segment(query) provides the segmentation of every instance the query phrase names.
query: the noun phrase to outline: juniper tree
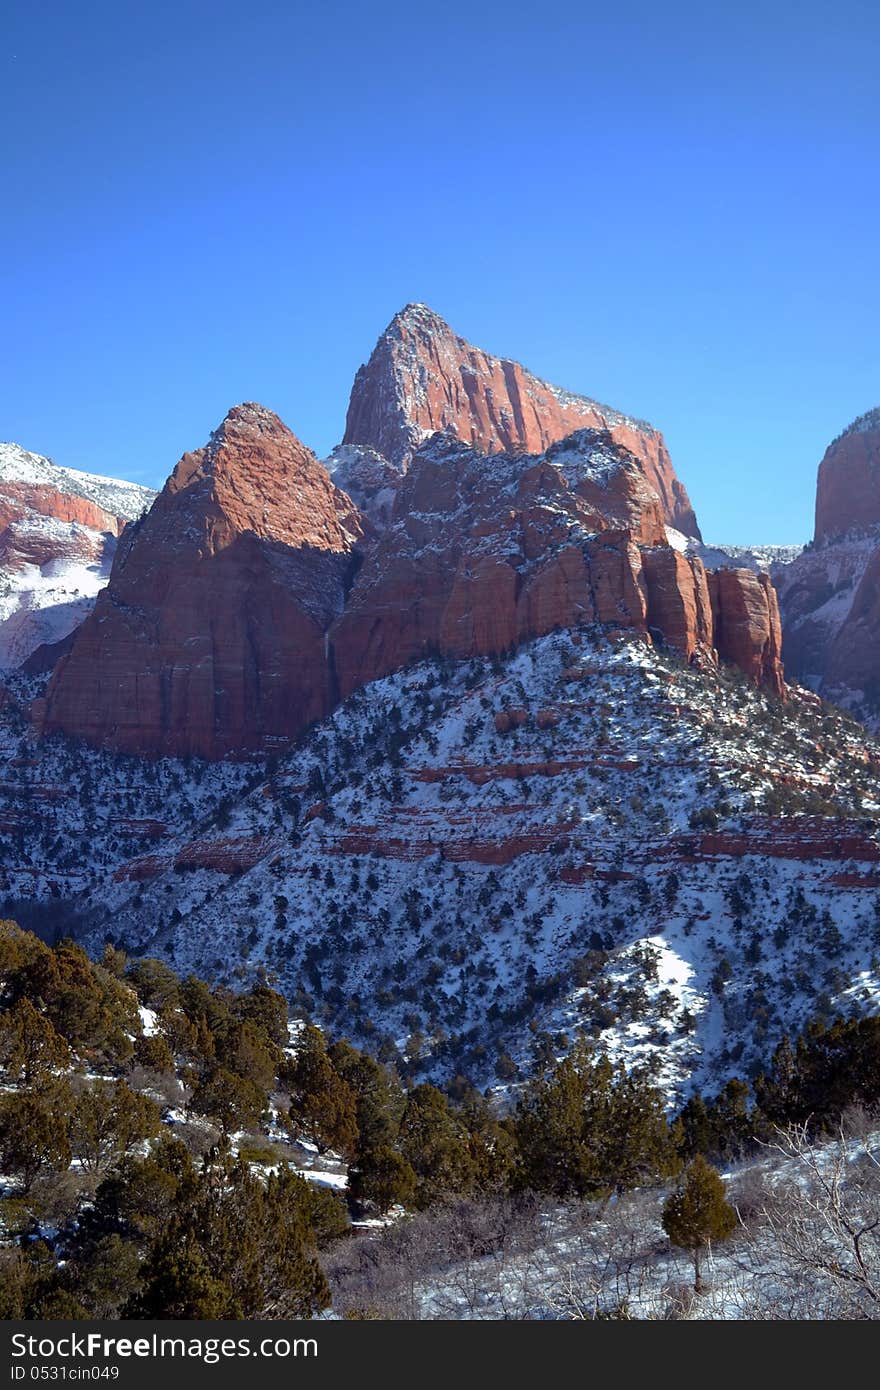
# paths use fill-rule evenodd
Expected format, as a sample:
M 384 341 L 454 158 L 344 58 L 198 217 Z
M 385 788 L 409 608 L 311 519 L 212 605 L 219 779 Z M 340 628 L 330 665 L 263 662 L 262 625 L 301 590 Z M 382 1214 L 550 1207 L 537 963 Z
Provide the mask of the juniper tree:
M 280 1079 L 288 1086 L 290 1093 L 289 1117 L 292 1128 L 301 1131 L 322 1153 L 332 1149 L 346 1155 L 354 1153 L 358 1137 L 355 1097 L 350 1086 L 335 1068 L 328 1054 L 323 1035 L 315 1025 L 307 1025 L 303 1031 L 295 1059 L 282 1072 Z
M 702 1253 L 714 1241 L 722 1241 L 732 1233 L 737 1223 L 736 1212 L 726 1199 L 724 1182 L 717 1170 L 698 1154 L 687 1169 L 683 1182 L 667 1200 L 662 1211 L 662 1226 L 672 1243 L 690 1252 L 694 1267 L 694 1288 L 697 1293 L 702 1292 Z
M 20 1082 L 27 1086 L 54 1068 L 65 1066 L 69 1060 L 70 1050 L 65 1040 L 60 1036 L 51 1022 L 28 998 L 22 997 L 7 1011 L 0 1016 L 0 1062 L 13 1082 Z

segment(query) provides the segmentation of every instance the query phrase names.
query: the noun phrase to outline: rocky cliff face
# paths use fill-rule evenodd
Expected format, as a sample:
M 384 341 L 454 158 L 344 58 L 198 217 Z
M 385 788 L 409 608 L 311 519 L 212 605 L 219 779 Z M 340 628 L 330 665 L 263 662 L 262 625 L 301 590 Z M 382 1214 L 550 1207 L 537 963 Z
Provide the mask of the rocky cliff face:
M 830 700 L 843 704 L 874 728 L 880 727 L 880 610 L 877 599 L 880 576 L 880 408 L 860 417 L 828 448 L 818 468 L 815 542 L 790 564 L 773 568 L 773 578 L 778 587 L 783 618 L 785 662 L 791 674 Z
M 747 571 L 728 570 L 710 589 L 702 562 L 667 545 L 661 501 L 645 479 L 639 459 L 622 446 L 610 430 L 582 430 L 533 457 L 481 453 L 448 435 L 436 435 L 417 452 L 397 494 L 390 527 L 364 563 L 344 612 L 330 633 L 341 696 L 436 650 L 461 658 L 498 653 L 553 630 L 593 622 L 640 630 L 672 645 L 688 657 L 713 661 L 713 647 L 742 664 L 753 681 L 783 693 L 778 611 L 770 581 Z
M 257 405 L 235 407 L 206 448 L 183 457 L 147 517 L 123 535 L 107 588 L 57 666 L 39 715 L 45 731 L 62 730 L 121 751 L 217 757 L 269 749 L 294 736 L 360 686 L 435 651 L 457 658 L 500 653 L 545 633 L 586 623 L 634 629 L 709 664 L 716 649 L 741 664 L 754 682 L 783 693 L 774 593 L 766 577 L 732 569 L 710 583 L 701 561 L 668 546 L 663 502 L 646 478 L 642 461 L 609 429 L 583 429 L 535 455 L 481 452 L 446 433 L 436 434 L 419 450 L 393 490 L 393 508 L 382 533 L 376 503 L 390 476 L 380 459 L 348 445 L 338 465 L 379 484 L 362 498 L 378 521 L 374 528 L 277 417 Z M 358 541 L 364 541 L 365 559 L 356 579 Z
M 709 573 L 709 588 L 713 617 L 714 644 L 720 657 L 738 665 L 756 685 L 765 686 L 779 693 L 783 692 L 782 631 L 777 595 L 770 579 L 765 573 L 725 568 Z
M 325 631 L 341 610 L 354 567 L 354 546 L 362 532 L 359 517 L 349 498 L 334 487 L 322 466 L 275 415 L 255 404 L 234 407 L 205 448 L 183 456 L 146 518 L 123 535 L 107 587 L 53 674 L 42 715 L 45 730 L 64 730 L 113 749 L 148 754 L 191 754 L 214 758 L 251 749 L 266 750 L 328 712 L 335 700 L 332 671 L 325 655 Z
M 390 523 L 396 491 L 403 477 L 405 471 L 402 465 L 392 463 L 376 451 L 366 446 L 338 445 L 323 463 L 331 475 L 336 486 L 349 495 L 376 534 L 382 533 Z
M 435 431 L 446 431 L 483 453 L 540 453 L 553 443 L 582 428 L 605 429 L 638 460 L 648 484 L 658 493 L 666 521 L 684 534 L 700 538 L 695 516 L 685 489 L 675 475 L 662 435 L 644 422 L 635 421 L 606 406 L 543 381 L 517 363 L 492 356 L 457 336 L 445 321 L 426 306 L 412 303 L 396 316 L 380 338 L 368 363 L 356 375 L 347 416 L 344 444 L 367 446 L 403 470 L 420 444 Z

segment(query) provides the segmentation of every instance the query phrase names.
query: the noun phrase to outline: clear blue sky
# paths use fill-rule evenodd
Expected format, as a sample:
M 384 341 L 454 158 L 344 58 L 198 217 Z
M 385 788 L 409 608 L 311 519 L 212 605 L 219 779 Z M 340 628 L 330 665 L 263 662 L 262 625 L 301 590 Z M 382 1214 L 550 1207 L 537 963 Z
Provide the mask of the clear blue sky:
M 409 300 L 427 301 L 463 335 L 556 381 L 649 419 L 663 430 L 708 539 L 793 542 L 811 534 L 816 465 L 828 441 L 856 415 L 880 402 L 880 81 L 880 15 L 875 3 L 585 3 L 525 5 L 449 0 L 443 6 L 254 0 L 6 0 L 1 22 L 3 365 L 0 375 L 0 435 L 73 466 L 159 484 L 185 449 L 198 446 L 236 400 L 260 399 L 321 454 L 341 437 L 352 375 L 393 313 Z

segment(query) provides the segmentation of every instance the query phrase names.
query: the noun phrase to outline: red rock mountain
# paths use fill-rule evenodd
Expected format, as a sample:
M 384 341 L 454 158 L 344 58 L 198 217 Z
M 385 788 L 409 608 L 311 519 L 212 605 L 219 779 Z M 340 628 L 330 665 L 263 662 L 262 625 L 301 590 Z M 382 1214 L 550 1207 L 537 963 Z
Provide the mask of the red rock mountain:
M 368 363 L 358 370 L 351 395 L 344 439 L 345 445 L 364 445 L 384 456 L 395 467 L 405 469 L 420 443 L 436 431 L 447 431 L 484 453 L 502 452 L 539 454 L 554 442 L 582 428 L 605 429 L 638 460 L 648 482 L 659 495 L 665 520 L 681 532 L 699 539 L 696 517 L 684 487 L 676 477 L 663 437 L 657 430 L 586 397 L 576 395 L 540 379 L 514 361 L 494 357 L 457 336 L 444 320 L 425 305 L 411 304 L 397 314 L 379 340 Z
M 354 566 L 354 545 L 362 533 L 359 517 L 349 498 L 336 489 L 312 453 L 272 413 L 253 403 L 232 409 L 206 447 L 183 456 L 147 516 L 123 535 L 106 589 L 52 676 L 42 717 L 45 730 L 65 730 L 114 749 L 147 754 L 192 754 L 212 758 L 246 750 L 268 748 L 329 711 L 336 697 L 325 647 L 325 631 L 341 610 Z
M 662 503 L 645 479 L 641 459 L 622 446 L 611 430 L 582 430 L 535 456 L 481 453 L 448 435 L 436 435 L 416 453 L 396 496 L 391 526 L 366 558 L 343 613 L 330 633 L 341 696 L 434 650 L 460 658 L 496 653 L 556 629 L 593 621 L 651 632 L 690 656 L 712 662 L 714 649 L 742 666 L 753 680 L 782 694 L 781 637 L 774 591 L 766 577 L 735 569 L 707 577 L 701 560 L 683 555 L 667 544 Z
M 783 607 L 785 661 L 797 678 L 831 700 L 848 707 L 873 728 L 880 728 L 880 469 L 880 408 L 859 417 L 830 445 L 819 465 L 816 506 L 816 530 L 813 544 L 789 564 L 773 571 Z
M 661 438 L 618 417 L 546 442 L 570 408 L 579 419 L 594 406 L 526 378 L 514 364 L 497 364 L 519 391 L 551 393 L 559 409 L 551 419 L 534 412 L 527 425 L 541 440 L 531 453 L 514 434 L 511 448 L 499 448 L 502 432 L 483 431 L 476 443 L 463 441 L 448 426 L 406 454 L 428 425 L 379 440 L 395 459 L 364 443 L 341 445 L 331 460 L 365 509 L 364 514 L 278 418 L 254 403 L 233 409 L 205 448 L 184 456 L 146 517 L 122 535 L 107 589 L 56 665 L 38 720 L 46 731 L 60 730 L 121 751 L 214 757 L 273 749 L 362 685 L 436 651 L 457 658 L 496 654 L 559 628 L 592 622 L 640 631 L 709 666 L 719 656 L 737 662 L 754 682 L 784 694 L 776 594 L 764 575 L 732 569 L 708 576 L 701 559 L 670 546 L 667 531 L 673 474 L 649 469 L 646 440 Z M 401 335 L 428 322 L 437 342 L 436 316 L 412 307 L 394 321 Z M 482 408 L 495 397 L 475 389 L 473 400 Z M 506 410 L 499 407 L 492 429 L 505 427 Z M 379 346 L 392 352 L 391 329 Z

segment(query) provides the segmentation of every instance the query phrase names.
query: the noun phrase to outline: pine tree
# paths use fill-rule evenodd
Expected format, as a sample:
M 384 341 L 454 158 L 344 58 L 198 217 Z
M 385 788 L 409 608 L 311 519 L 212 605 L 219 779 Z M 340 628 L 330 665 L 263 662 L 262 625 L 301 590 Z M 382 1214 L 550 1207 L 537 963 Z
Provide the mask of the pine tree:
M 267 1103 L 267 1096 L 252 1082 L 236 1075 L 223 1067 L 216 1067 L 203 1078 L 192 1097 L 192 1108 L 207 1115 L 217 1123 L 224 1137 L 237 1129 L 248 1129 L 257 1124 Z
M 447 1099 L 434 1085 L 422 1084 L 410 1092 L 401 1121 L 399 1136 L 399 1151 L 415 1172 L 417 1180 L 415 1204 L 424 1209 L 444 1196 L 471 1190 L 476 1176 L 467 1130 L 450 1109 Z
M 70 1099 L 64 1088 L 57 1087 L 39 1099 L 29 1093 L 9 1093 L 0 1097 L 0 1170 L 19 1178 L 24 1191 L 29 1192 L 37 1178 L 44 1170 L 67 1171 L 71 1160 L 71 1151 L 68 1139 Z
M 643 1073 L 631 1073 L 602 1057 L 596 1058 L 587 1044 L 579 1042 L 570 1054 L 532 1085 L 516 1116 L 516 1133 L 520 1149 L 519 1185 L 561 1196 L 606 1195 L 667 1176 L 677 1168 L 677 1157 L 664 1115 L 662 1098 Z
M 736 1227 L 737 1219 L 735 1210 L 726 1200 L 724 1183 L 719 1173 L 701 1155 L 697 1155 L 687 1170 L 682 1184 L 666 1201 L 662 1214 L 662 1226 L 672 1243 L 690 1252 L 693 1260 L 695 1277 L 694 1288 L 697 1293 L 702 1292 L 702 1251 L 714 1241 L 721 1241 L 728 1237 Z

